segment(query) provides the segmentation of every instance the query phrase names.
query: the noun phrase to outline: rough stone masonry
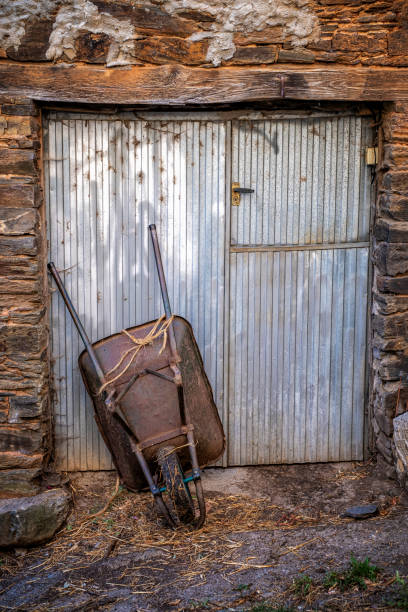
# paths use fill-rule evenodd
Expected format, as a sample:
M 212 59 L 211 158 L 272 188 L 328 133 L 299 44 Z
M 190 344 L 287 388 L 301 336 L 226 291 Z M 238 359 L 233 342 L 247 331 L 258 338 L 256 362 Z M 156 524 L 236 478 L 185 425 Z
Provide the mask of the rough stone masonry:
M 274 66 L 316 68 L 327 66 L 349 71 L 354 67 L 390 67 L 396 71 L 408 65 L 408 3 L 404 0 L 219 0 L 153 0 L 149 2 L 97 0 L 0 0 L 0 58 L 3 65 L 16 66 L 27 64 L 34 72 L 39 65 L 101 65 L 101 80 L 109 80 L 112 71 L 134 66 L 168 65 L 201 66 L 209 71 L 230 66 L 270 68 Z M 36 493 L 41 470 L 52 457 L 52 421 L 50 407 L 50 369 L 48 347 L 48 292 L 45 269 L 46 255 L 46 238 L 41 180 L 41 110 L 26 90 L 24 97 L 12 96 L 0 85 L 0 486 L 5 495 Z M 394 462 L 393 419 L 407 410 L 408 393 L 408 105 L 398 101 L 384 105 L 378 120 L 380 153 L 378 168 L 378 190 L 373 237 L 372 363 L 370 377 L 373 434 L 376 446 L 392 472 Z

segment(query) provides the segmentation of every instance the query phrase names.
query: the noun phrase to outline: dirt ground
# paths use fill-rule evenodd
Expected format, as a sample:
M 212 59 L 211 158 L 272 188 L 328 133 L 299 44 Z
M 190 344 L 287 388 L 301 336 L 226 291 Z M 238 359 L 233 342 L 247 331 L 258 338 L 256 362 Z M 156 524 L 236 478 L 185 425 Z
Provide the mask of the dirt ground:
M 51 542 L 41 547 L 0 553 L 0 610 L 108 610 L 113 612 L 166 610 L 251 610 L 255 612 L 302 610 L 408 610 L 408 497 L 372 463 L 344 463 L 205 470 L 204 479 L 208 516 L 204 529 L 194 532 L 185 527 L 175 531 L 166 528 L 156 514 L 149 493 L 135 494 L 121 489 L 106 511 L 98 517 L 88 516 L 103 508 L 115 489 L 116 473 L 70 474 L 70 484 L 74 497 L 74 507 L 67 523 Z M 379 503 L 380 513 L 375 517 L 359 521 L 340 517 L 347 507 L 370 502 Z M 368 576 L 355 581 L 357 564 L 350 572 L 352 556 L 359 562 L 369 558 L 364 567 L 377 566 Z

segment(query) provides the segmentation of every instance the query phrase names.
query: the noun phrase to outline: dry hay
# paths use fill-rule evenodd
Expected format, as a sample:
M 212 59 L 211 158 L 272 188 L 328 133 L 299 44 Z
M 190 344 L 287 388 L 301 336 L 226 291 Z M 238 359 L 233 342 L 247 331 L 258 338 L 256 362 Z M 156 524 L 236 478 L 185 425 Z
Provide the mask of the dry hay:
M 301 527 L 338 523 L 341 519 L 332 515 L 314 513 L 312 517 L 301 513 L 292 512 L 273 504 L 270 500 L 219 494 L 207 494 L 207 519 L 202 529 L 195 531 L 186 525 L 172 531 L 156 513 L 150 493 L 132 493 L 121 487 L 116 488 L 111 480 L 110 496 L 105 485 L 102 495 L 92 488 L 73 487 L 74 509 L 65 526 L 51 542 L 42 547 L 26 551 L 23 557 L 0 552 L 2 579 L 21 573 L 26 566 L 33 575 L 32 582 L 42 580 L 45 573 L 59 571 L 67 575 L 66 583 L 55 588 L 55 596 L 73 596 L 85 591 L 97 600 L 110 589 L 117 587 L 127 587 L 131 593 L 149 596 L 158 593 L 170 575 L 172 585 L 178 585 L 184 590 L 190 585 L 198 586 L 206 583 L 210 573 L 217 570 L 232 586 L 238 577 L 233 575 L 252 569 L 260 570 L 277 566 L 285 554 L 302 555 L 302 548 L 321 538 L 312 536 L 294 546 L 286 545 L 271 562 L 260 563 L 256 557 L 246 556 L 243 533 L 279 530 L 294 530 Z M 115 557 L 127 555 L 128 561 L 118 569 L 113 568 Z M 47 604 L 47 610 L 53 610 L 52 605 Z M 41 606 L 35 610 L 43 611 Z
M 169 565 L 178 566 L 177 582 L 198 584 L 205 582 L 207 572 L 218 566 L 227 576 L 248 569 L 270 567 L 275 564 L 260 564 L 252 557 L 242 559 L 239 550 L 243 545 L 243 539 L 233 537 L 243 532 L 293 528 L 316 524 L 321 519 L 288 512 L 265 499 L 255 499 L 230 495 L 214 494 L 207 498 L 207 518 L 203 528 L 195 532 L 187 525 L 171 531 L 156 513 L 150 493 L 131 493 L 119 486 L 119 491 L 107 508 L 106 499 L 97 498 L 92 490 L 79 488 L 74 491 L 74 509 L 65 526 L 51 542 L 42 547 L 26 551 L 23 558 L 9 554 L 3 554 L 1 569 L 3 576 L 21 573 L 22 564 L 31 566 L 29 571 L 46 572 L 59 570 L 68 574 L 80 569 L 86 569 L 118 554 L 136 553 L 137 560 L 123 571 L 119 578 L 113 583 L 107 581 L 106 586 L 131 586 L 133 593 L 154 593 L 158 583 L 158 575 Z M 309 540 L 302 544 L 283 551 L 281 556 L 308 544 Z M 82 590 L 80 584 L 71 579 L 69 589 Z M 139 554 L 147 551 L 146 560 L 141 562 Z

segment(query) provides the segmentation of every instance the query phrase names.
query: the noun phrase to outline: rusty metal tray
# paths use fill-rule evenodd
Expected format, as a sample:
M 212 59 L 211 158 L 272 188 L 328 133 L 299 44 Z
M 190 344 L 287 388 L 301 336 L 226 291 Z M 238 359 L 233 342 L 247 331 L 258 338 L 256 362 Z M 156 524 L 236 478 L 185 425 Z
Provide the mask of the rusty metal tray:
M 177 390 L 174 384 L 145 372 L 146 368 L 172 377 L 169 365 L 172 359 L 171 348 L 168 341 L 162 353 L 162 340 L 158 339 L 140 351 L 131 367 L 115 383 L 118 394 L 137 372 L 143 372 L 120 402 L 120 408 L 133 433 L 143 448 L 144 455 L 152 472 L 154 472 L 158 449 L 171 439 L 171 444 L 179 448 L 178 453 L 183 469 L 188 470 L 190 461 L 188 449 L 184 447 L 186 442 L 185 433 L 174 437 L 175 430 L 182 428 Z M 204 370 L 202 359 L 190 324 L 183 317 L 175 316 L 172 324 L 180 360 L 178 364 L 182 377 L 185 409 L 193 426 L 199 466 L 203 467 L 218 460 L 225 449 L 225 440 L 222 426 L 213 397 L 212 390 Z M 79 358 L 79 366 L 87 390 L 92 399 L 95 411 L 95 417 L 102 435 L 111 453 L 116 467 L 125 485 L 130 489 L 136 491 L 146 488 L 147 483 L 131 444 L 131 438 L 116 415 L 112 414 L 99 391 L 100 382 L 88 352 L 84 349 Z M 93 348 L 104 372 L 109 371 L 133 344 L 125 334 L 115 334 L 92 344 Z M 144 338 L 157 322 L 153 321 L 125 330 L 134 338 Z M 155 445 L 155 439 L 161 439 Z

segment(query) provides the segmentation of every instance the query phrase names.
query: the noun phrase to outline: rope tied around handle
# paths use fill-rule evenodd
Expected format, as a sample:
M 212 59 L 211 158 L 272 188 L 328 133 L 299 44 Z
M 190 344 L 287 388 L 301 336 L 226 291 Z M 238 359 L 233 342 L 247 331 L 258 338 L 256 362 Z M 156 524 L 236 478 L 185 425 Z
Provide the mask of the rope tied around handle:
M 141 338 L 135 338 L 126 330 L 124 329 L 120 332 L 129 338 L 133 345 L 123 353 L 119 361 L 106 375 L 106 382 L 99 388 L 99 394 L 105 390 L 107 386 L 116 382 L 120 377 L 124 375 L 134 361 L 140 350 L 148 345 L 152 345 L 155 340 L 163 336 L 163 340 L 159 355 L 162 353 L 166 346 L 168 335 L 168 329 L 174 319 L 174 315 L 167 319 L 164 313 L 155 323 L 154 325 L 145 337 Z M 130 359 L 119 372 L 119 373 L 109 380 L 108 377 L 116 372 L 124 362 L 130 354 Z

